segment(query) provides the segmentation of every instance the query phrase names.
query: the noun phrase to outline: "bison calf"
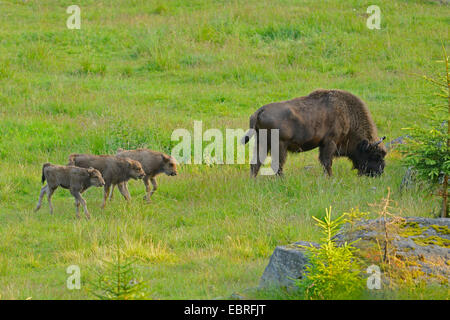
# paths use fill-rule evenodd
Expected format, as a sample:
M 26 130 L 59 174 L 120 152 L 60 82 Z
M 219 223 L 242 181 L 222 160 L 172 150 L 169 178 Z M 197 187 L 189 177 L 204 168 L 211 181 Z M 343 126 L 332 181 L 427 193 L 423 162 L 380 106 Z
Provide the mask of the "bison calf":
M 46 186 L 43 186 L 40 192 L 39 201 L 35 210 L 36 211 L 40 209 L 44 193 L 47 193 L 48 200 L 51 214 L 53 214 L 53 207 L 51 202 L 51 198 L 55 190 L 59 187 L 69 189 L 75 200 L 77 218 L 79 218 L 79 207 L 82 203 L 86 218 L 91 218 L 86 206 L 86 201 L 82 198 L 81 194 L 91 186 L 101 187 L 105 185 L 105 182 L 100 172 L 93 168 L 81 168 L 73 166 L 65 166 L 53 165 L 49 163 L 45 163 L 42 168 L 42 183 L 47 182 Z
M 131 197 L 128 191 L 121 182 L 126 182 L 130 179 L 142 179 L 145 175 L 142 165 L 137 161 L 127 158 L 123 158 L 110 155 L 99 155 L 77 154 L 73 154 L 69 156 L 69 165 L 73 165 L 86 168 L 88 167 L 92 167 L 100 171 L 105 181 L 104 190 L 104 197 L 102 207 L 103 209 L 105 207 L 107 198 L 108 197 L 111 185 L 118 184 L 121 193 L 127 201 L 131 200 Z
M 129 158 L 140 162 L 145 172 L 145 177 L 142 179 L 146 188 L 146 195 L 144 198 L 149 202 L 152 195 L 156 190 L 158 186 L 155 178 L 158 174 L 163 173 L 170 176 L 174 176 L 177 175 L 177 171 L 176 162 L 174 158 L 163 153 L 146 149 L 128 150 L 118 149 L 116 156 L 120 157 Z M 150 190 L 149 182 L 151 182 L 153 188 Z M 126 183 L 121 187 L 127 189 Z M 113 193 L 114 185 L 111 194 L 111 199 Z

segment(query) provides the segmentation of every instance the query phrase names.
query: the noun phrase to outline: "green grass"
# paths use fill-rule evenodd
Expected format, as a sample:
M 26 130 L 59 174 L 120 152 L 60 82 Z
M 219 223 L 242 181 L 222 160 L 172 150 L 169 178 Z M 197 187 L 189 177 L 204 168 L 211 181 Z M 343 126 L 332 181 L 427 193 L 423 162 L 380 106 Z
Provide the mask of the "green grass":
M 427 104 L 435 102 L 431 88 L 413 73 L 432 75 L 440 69 L 441 41 L 448 41 L 450 8 L 433 1 L 377 1 L 382 13 L 381 30 L 369 30 L 366 25 L 368 1 L 182 1 L 106 1 L 78 1 L 81 11 L 81 30 L 67 30 L 65 9 L 74 1 L 16 1 L 0 2 L 0 298 L 73 299 L 90 297 L 85 284 L 79 292 L 66 290 L 66 268 L 73 263 L 80 266 L 84 284 L 93 277 L 92 268 L 113 254 L 117 227 L 121 228 L 124 253 L 140 258 L 139 268 L 157 299 L 199 299 L 229 296 L 233 292 L 256 286 L 274 247 L 299 240 L 317 240 L 318 235 L 311 216 L 322 217 L 330 204 L 336 214 L 354 207 L 374 212 L 371 204 L 380 201 L 390 186 L 397 214 L 404 216 L 430 216 L 438 211 L 438 202 L 418 188 L 400 194 L 398 187 L 404 172 L 397 154 L 389 154 L 385 173 L 380 179 L 358 178 L 347 160 L 335 161 L 333 178 L 326 178 L 317 160 L 317 151 L 288 157 L 285 179 L 266 177 L 250 180 L 248 165 L 181 166 L 179 177 L 159 177 L 160 186 L 149 206 L 143 202 L 144 189 L 140 182 L 130 182 L 133 201 L 128 205 L 117 195 L 104 211 L 100 211 L 101 189 L 90 189 L 85 195 L 93 219 L 76 221 L 72 196 L 59 189 L 54 196 L 55 216 L 49 216 L 47 203 L 38 213 L 31 212 L 39 195 L 41 166 L 45 162 L 65 164 L 69 153 L 113 153 L 119 147 L 133 148 L 143 146 L 167 152 L 176 144 L 170 141 L 171 132 L 178 128 L 193 129 L 193 120 L 202 120 L 205 128 L 247 128 L 249 115 L 263 104 L 304 95 L 317 88 L 337 88 L 351 91 L 367 102 L 380 133 L 391 139 L 406 133 L 401 129 L 418 121 Z

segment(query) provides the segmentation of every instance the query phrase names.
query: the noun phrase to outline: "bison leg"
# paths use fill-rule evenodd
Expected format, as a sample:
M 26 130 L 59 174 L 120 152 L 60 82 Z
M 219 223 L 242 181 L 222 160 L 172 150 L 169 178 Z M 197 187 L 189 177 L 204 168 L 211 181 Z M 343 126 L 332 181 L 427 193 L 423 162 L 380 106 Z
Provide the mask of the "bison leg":
M 46 191 L 47 191 L 47 196 L 50 209 L 50 214 L 53 214 L 53 207 L 51 202 L 51 198 L 53 194 L 56 189 L 57 188 L 51 188 L 49 185 Z
M 38 203 L 35 209 L 34 208 L 34 212 L 38 211 L 41 208 L 42 202 L 43 197 L 47 190 L 48 186 L 49 185 L 46 185 L 42 187 L 40 193 Z
M 130 201 L 131 201 L 131 195 L 128 188 L 128 183 L 126 182 L 124 182 L 123 185 L 125 192 L 127 195 Z
M 131 199 L 131 197 L 126 185 L 126 182 L 123 182 L 118 184 L 118 188 L 120 192 L 123 196 L 126 199 L 124 200 L 130 201 Z
M 82 197 L 79 191 L 71 190 L 71 194 L 75 197 L 77 214 L 77 218 L 81 218 L 79 216 L 79 208 L 80 202 L 83 206 L 83 208 L 86 218 L 89 219 L 90 219 L 90 215 L 87 209 L 86 202 Z
M 83 206 L 84 211 L 86 218 L 86 219 L 90 219 L 90 214 L 87 208 L 86 201 L 81 196 L 80 194 L 79 204 L 80 203 L 80 201 Z
M 112 201 L 113 197 L 114 190 L 115 186 L 115 184 L 113 184 L 111 188 L 111 190 L 109 194 L 109 200 Z
M 151 201 L 151 197 L 153 194 L 157 189 L 158 185 L 155 178 L 154 177 L 146 176 L 143 179 L 144 184 L 146 188 L 146 196 L 144 196 L 144 201 L 145 199 L 148 203 Z M 150 191 L 150 188 L 149 179 L 152 185 L 152 189 Z
M 261 159 L 257 159 L 257 163 L 253 164 L 250 165 L 251 171 L 251 175 L 252 177 L 256 177 L 257 176 L 259 171 L 262 164 L 260 160 Z
M 150 201 L 150 198 L 157 189 L 158 187 L 158 185 L 155 178 L 153 176 L 150 180 L 152 184 L 152 189 L 149 195 L 148 196 L 148 201 Z
M 101 208 L 104 209 L 106 205 L 106 203 L 109 193 L 111 185 L 109 184 L 105 184 L 104 189 L 104 193 L 103 202 Z
M 276 175 L 281 176 L 283 175 L 283 167 L 287 158 L 287 143 L 282 141 L 279 141 L 278 159 L 275 158 L 277 157 L 272 157 L 272 162 L 271 166 Z M 273 156 L 273 147 L 271 153 Z
M 257 131 L 255 137 L 256 137 L 252 159 L 250 167 L 251 171 L 251 177 L 255 177 L 257 176 L 261 166 L 264 162 L 267 156 L 268 150 L 267 141 L 264 141 L 264 143 L 259 142 L 259 137 L 260 135 Z
M 80 203 L 75 197 L 76 216 L 78 220 L 79 219 L 80 219 L 79 213 L 79 209 Z
M 149 180 L 149 176 L 146 175 L 142 180 L 145 186 L 146 190 L 146 194 L 143 199 L 147 201 L 148 202 L 150 202 L 150 189 Z
M 328 175 L 328 176 L 332 176 L 332 162 L 333 156 L 336 151 L 336 145 L 334 142 L 330 142 L 330 143 L 320 146 L 319 151 L 319 160 L 324 167 Z

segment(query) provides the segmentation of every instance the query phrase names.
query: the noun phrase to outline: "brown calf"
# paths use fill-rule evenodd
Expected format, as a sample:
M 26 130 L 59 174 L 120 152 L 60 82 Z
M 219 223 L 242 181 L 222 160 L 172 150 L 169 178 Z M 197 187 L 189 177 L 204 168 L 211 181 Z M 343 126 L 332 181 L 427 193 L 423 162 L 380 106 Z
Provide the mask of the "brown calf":
M 129 158 L 140 162 L 145 172 L 145 177 L 142 179 L 146 188 L 146 196 L 143 198 L 149 202 L 152 195 L 157 189 L 158 186 L 155 177 L 161 173 L 165 173 L 166 175 L 173 176 L 177 175 L 176 160 L 170 156 L 160 152 L 147 149 L 125 150 L 119 148 L 116 156 L 124 158 Z M 122 187 L 123 188 L 128 189 L 125 182 Z M 110 199 L 113 195 L 114 185 L 111 192 Z M 153 188 L 150 190 L 149 182 L 151 182 Z
M 145 175 L 142 165 L 137 161 L 131 159 L 118 157 L 111 155 L 100 155 L 78 154 L 73 154 L 69 156 L 69 164 L 85 168 L 92 167 L 100 171 L 105 181 L 104 190 L 104 197 L 102 207 L 103 209 L 105 207 L 107 198 L 108 197 L 111 185 L 118 184 L 121 193 L 127 201 L 131 200 L 131 197 L 127 189 L 123 187 L 122 182 L 126 182 L 130 179 L 142 179 Z
M 79 207 L 81 202 L 87 219 L 89 219 L 90 215 L 86 206 L 86 201 L 82 198 L 81 194 L 90 187 L 93 186 L 99 187 L 105 185 L 105 182 L 100 172 L 93 168 L 81 168 L 73 166 L 65 166 L 53 165 L 49 163 L 45 163 L 42 168 L 42 183 L 47 182 L 46 186 L 43 186 L 40 192 L 39 201 L 35 209 L 35 211 L 39 210 L 41 206 L 44 193 L 47 193 L 47 196 L 50 208 L 50 213 L 53 214 L 53 207 L 51 202 L 51 198 L 55 190 L 59 187 L 70 190 L 75 199 L 76 213 L 77 218 L 79 218 Z

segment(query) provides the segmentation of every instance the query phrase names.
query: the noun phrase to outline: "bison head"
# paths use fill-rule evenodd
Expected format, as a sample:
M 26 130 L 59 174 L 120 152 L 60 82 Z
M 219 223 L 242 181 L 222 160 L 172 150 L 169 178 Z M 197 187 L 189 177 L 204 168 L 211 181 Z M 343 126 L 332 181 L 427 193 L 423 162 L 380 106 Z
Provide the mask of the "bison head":
M 141 179 L 145 177 L 145 175 L 146 175 L 140 162 L 131 159 L 127 159 L 129 164 L 129 166 L 130 172 L 129 170 L 130 176 L 134 179 Z
M 354 165 L 357 170 L 359 175 L 365 175 L 373 177 L 381 175 L 383 173 L 385 165 L 384 157 L 386 156 L 386 151 L 385 147 L 380 145 L 385 138 L 385 136 L 378 141 L 373 143 L 370 143 L 366 140 L 361 141 L 357 146 L 356 153 L 353 160 Z
M 162 155 L 163 161 L 163 171 L 166 175 L 173 176 L 177 175 L 177 173 L 176 160 L 172 157 L 166 155 Z
M 91 185 L 98 187 L 104 186 L 105 184 L 105 182 L 100 171 L 91 167 L 89 169 L 88 167 L 88 172 L 90 180 Z

